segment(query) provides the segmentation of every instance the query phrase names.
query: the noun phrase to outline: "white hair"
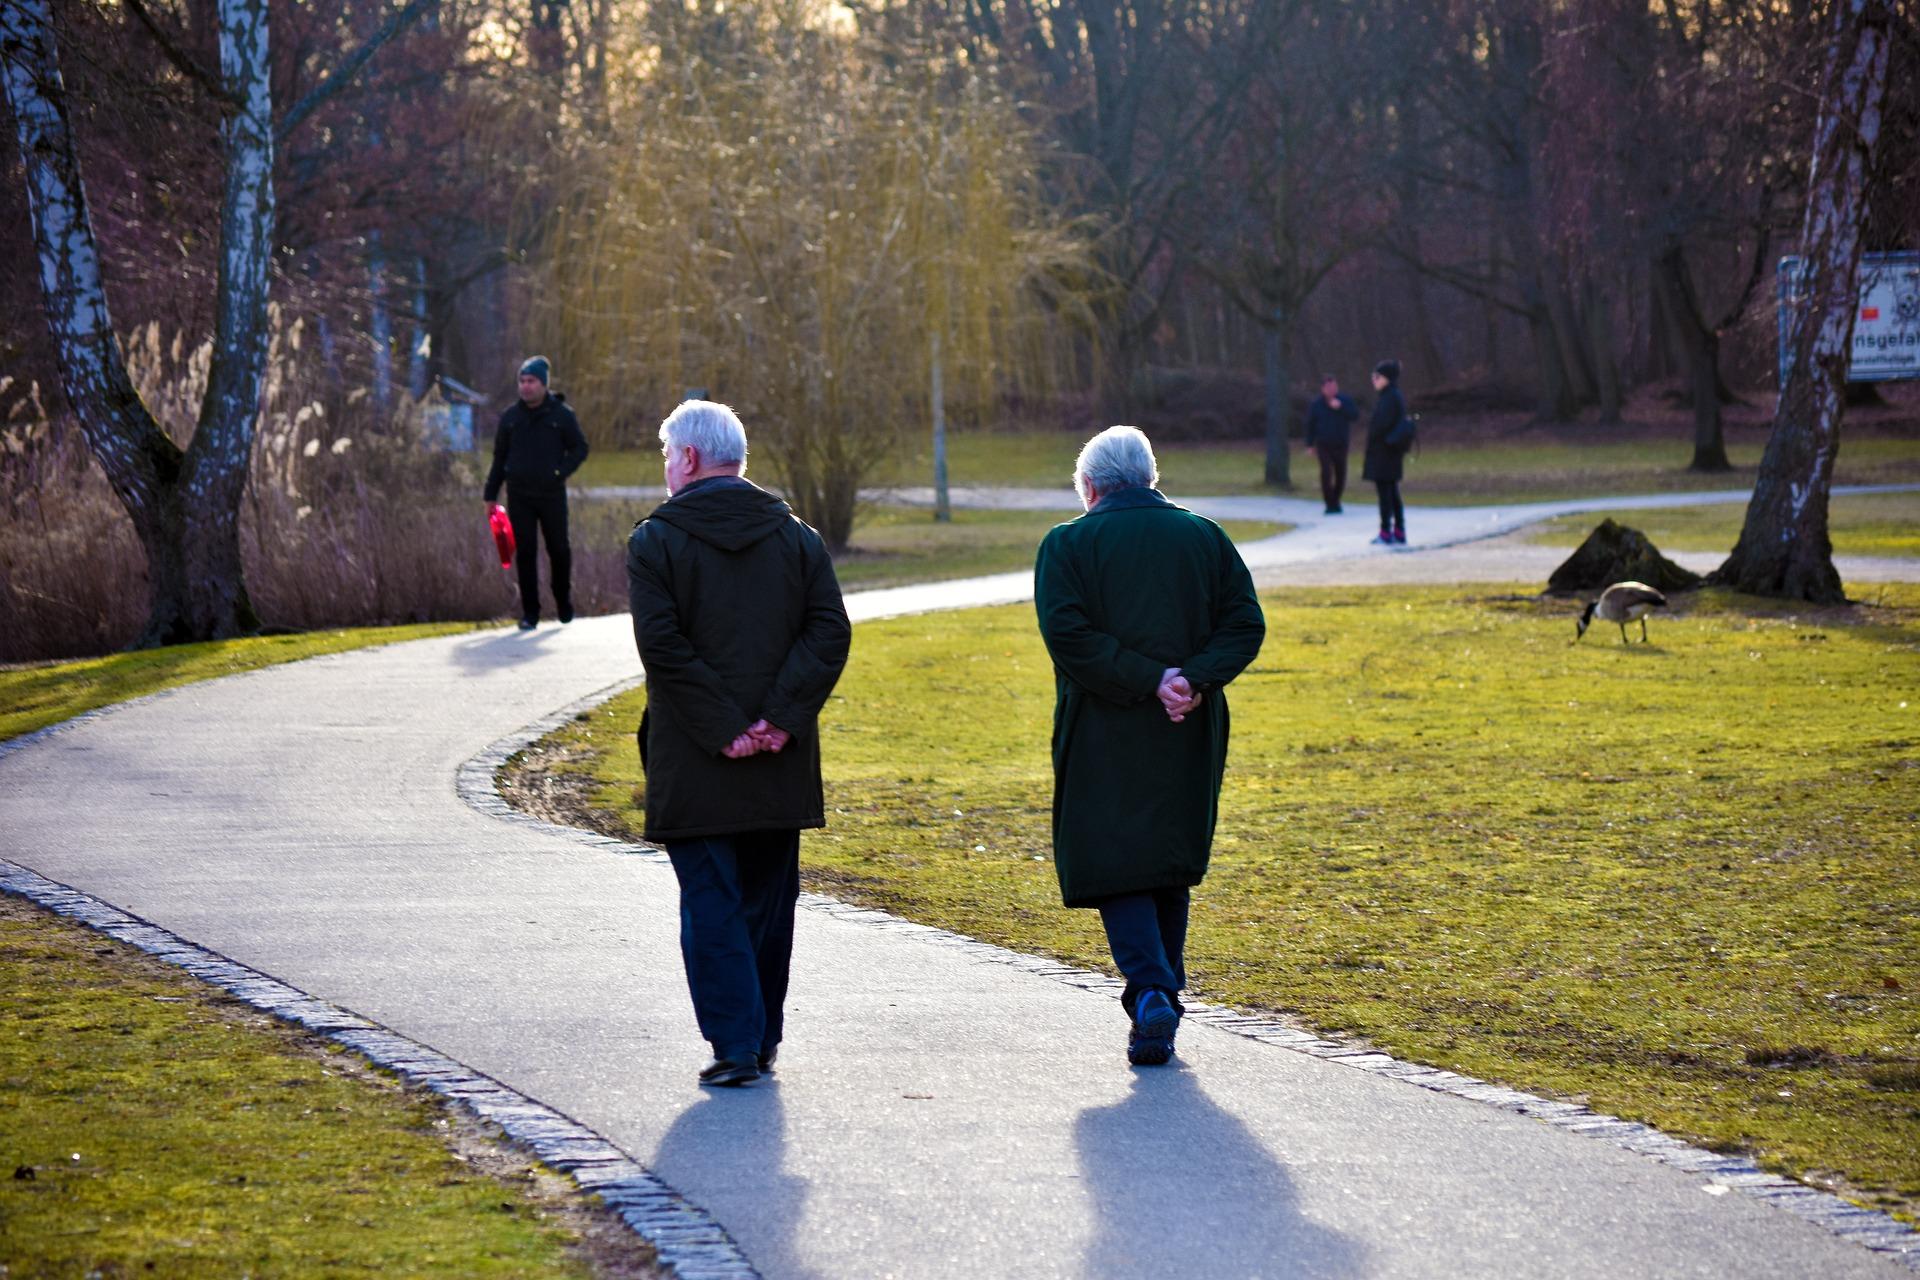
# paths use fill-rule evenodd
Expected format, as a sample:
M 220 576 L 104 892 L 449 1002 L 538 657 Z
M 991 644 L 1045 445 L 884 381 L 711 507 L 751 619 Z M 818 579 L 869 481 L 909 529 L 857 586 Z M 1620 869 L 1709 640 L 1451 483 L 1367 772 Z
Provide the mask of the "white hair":
M 747 441 L 744 428 L 735 412 L 727 405 L 705 400 L 687 400 L 678 405 L 661 424 L 659 436 L 666 450 L 690 446 L 697 451 L 702 466 L 722 466 L 738 464 L 744 474 L 747 452 Z
M 1093 436 L 1082 449 L 1075 464 L 1074 482 L 1076 490 L 1084 501 L 1088 484 L 1103 496 L 1127 487 L 1155 487 L 1158 482 L 1157 464 L 1148 437 L 1135 426 L 1115 425 Z

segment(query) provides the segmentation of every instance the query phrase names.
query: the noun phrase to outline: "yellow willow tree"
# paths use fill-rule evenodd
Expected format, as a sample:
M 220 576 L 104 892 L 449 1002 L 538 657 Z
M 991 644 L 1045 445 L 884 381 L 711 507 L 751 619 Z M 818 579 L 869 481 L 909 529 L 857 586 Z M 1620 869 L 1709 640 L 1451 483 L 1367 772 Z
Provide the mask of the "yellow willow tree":
M 827 25 L 810 0 L 775 0 L 694 16 L 679 6 L 658 6 L 646 43 L 632 53 L 608 143 L 574 162 L 569 194 L 548 225 L 544 251 L 551 275 L 537 329 L 568 368 L 576 399 L 628 412 L 651 405 L 662 413 L 691 386 L 740 409 L 755 449 L 800 514 L 838 550 L 848 544 L 860 484 L 915 425 L 945 407 L 975 418 L 994 412 L 1008 391 L 1046 381 L 1081 305 L 1085 260 L 1072 227 L 1050 220 L 1035 179 L 1040 147 L 1013 100 L 932 37 L 907 48 Z

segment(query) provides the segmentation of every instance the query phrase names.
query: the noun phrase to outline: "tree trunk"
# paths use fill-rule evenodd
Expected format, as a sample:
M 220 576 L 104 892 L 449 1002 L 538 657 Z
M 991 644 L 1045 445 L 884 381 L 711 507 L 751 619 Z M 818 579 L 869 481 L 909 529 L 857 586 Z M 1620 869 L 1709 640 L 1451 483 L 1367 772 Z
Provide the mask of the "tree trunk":
M 0 55 L 26 176 L 46 314 L 67 395 L 90 447 L 130 516 L 148 561 L 149 619 L 136 644 L 148 646 L 235 635 L 258 628 L 244 585 L 238 538 L 239 499 L 245 486 L 266 345 L 266 282 L 272 223 L 270 122 L 265 0 L 222 0 L 220 42 L 222 79 L 235 104 L 222 127 L 228 162 L 214 356 L 195 438 L 185 453 L 166 436 L 132 388 L 111 320 L 67 108 L 48 0 L 10 0 L 0 7 Z
M 1824 603 L 1843 603 L 1845 595 L 1831 556 L 1828 509 L 1857 305 L 1867 183 L 1880 130 L 1890 57 L 1893 14 L 1885 0 L 1844 0 L 1835 7 L 1810 168 L 1807 202 L 1800 243 L 1808 274 L 1805 307 L 1793 312 L 1787 375 L 1779 396 L 1776 418 L 1738 543 L 1711 580 L 1747 593 Z
M 1263 481 L 1270 486 L 1292 488 L 1288 439 L 1288 374 L 1286 364 L 1286 309 L 1275 304 L 1268 324 L 1262 327 L 1265 362 L 1265 459 Z
M 1618 423 L 1622 415 L 1623 393 L 1612 322 L 1612 309 L 1605 294 L 1599 291 L 1589 278 L 1582 283 L 1581 309 L 1585 325 L 1587 345 L 1593 368 L 1600 419 L 1603 423 Z
M 948 481 L 948 465 L 944 397 L 941 337 L 937 328 L 930 338 L 930 393 L 932 428 L 934 497 L 934 520 L 944 524 L 952 520 Z
M 1725 447 L 1719 388 L 1719 334 L 1711 328 L 1700 309 L 1682 247 L 1677 242 L 1669 244 L 1655 259 L 1654 272 L 1665 313 L 1685 357 L 1694 418 L 1693 453 L 1688 470 L 1703 472 L 1722 472 L 1732 469 Z

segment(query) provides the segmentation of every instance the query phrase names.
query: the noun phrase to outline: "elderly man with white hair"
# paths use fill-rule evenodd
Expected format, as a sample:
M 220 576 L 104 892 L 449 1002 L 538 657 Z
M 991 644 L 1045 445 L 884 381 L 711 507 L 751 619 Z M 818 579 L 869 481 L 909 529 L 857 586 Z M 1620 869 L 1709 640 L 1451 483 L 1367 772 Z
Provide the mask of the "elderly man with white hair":
M 781 1037 L 798 883 L 799 831 L 825 825 L 817 718 L 848 658 L 851 630 L 832 565 L 821 538 L 778 498 L 745 479 L 747 439 L 737 416 L 726 405 L 691 399 L 677 407 L 660 428 L 669 499 L 635 527 L 628 544 L 629 605 L 649 698 L 637 735 L 646 782 L 644 835 L 665 847 L 681 887 L 681 947 L 698 1026 L 714 1052 L 699 1081 L 710 1086 L 745 1085 L 771 1070 Z
M 1147 436 L 1131 426 L 1114 426 L 1091 438 L 1078 457 L 1074 480 L 1087 514 L 1048 532 L 1037 554 L 1035 592 L 1039 626 L 1055 667 L 1053 850 L 1064 905 L 1099 908 L 1114 959 L 1127 983 L 1121 1000 L 1131 1022 L 1127 1056 L 1134 1065 L 1161 1065 L 1172 1057 L 1179 1018 L 1190 891 L 1206 873 L 1226 758 L 1229 719 L 1224 687 L 1253 661 L 1264 638 L 1265 622 L 1250 575 L 1232 542 L 1217 524 L 1172 503 L 1157 491 L 1158 470 Z

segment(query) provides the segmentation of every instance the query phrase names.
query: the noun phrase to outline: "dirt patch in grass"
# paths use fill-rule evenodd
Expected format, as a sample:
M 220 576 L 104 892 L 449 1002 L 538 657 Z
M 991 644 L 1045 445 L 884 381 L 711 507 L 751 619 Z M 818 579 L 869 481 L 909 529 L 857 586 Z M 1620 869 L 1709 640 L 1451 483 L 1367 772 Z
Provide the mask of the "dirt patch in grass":
M 1363 1037 L 1400 1055 L 1635 1117 L 1911 1216 L 1920 1200 L 1920 958 L 1920 587 L 1880 591 L 1876 604 L 1817 611 L 1705 592 L 1652 623 L 1652 644 L 1572 643 L 1567 605 L 1500 588 L 1347 588 L 1268 592 L 1269 638 L 1257 662 L 1231 689 L 1235 733 L 1211 875 L 1196 893 L 1188 963 L 1197 995 L 1245 1008 L 1289 1012 L 1322 1029 Z M 802 876 L 822 891 L 1023 950 L 1109 968 L 1096 916 L 1059 907 L 1049 842 L 1052 671 L 1025 606 L 862 623 L 849 669 L 822 721 L 830 826 L 805 840 Z M 630 837 L 644 796 L 632 739 L 644 689 L 600 708 L 558 735 L 593 790 L 566 792 Z
M 0 1002 L 8 1012 L 0 1042 L 0 1275 L 343 1275 L 602 1277 L 639 1280 L 660 1277 L 649 1248 L 562 1177 L 507 1145 L 493 1129 L 316 1036 L 278 1022 L 138 951 L 15 898 L 0 894 Z

